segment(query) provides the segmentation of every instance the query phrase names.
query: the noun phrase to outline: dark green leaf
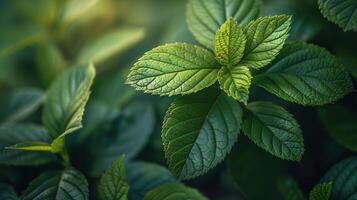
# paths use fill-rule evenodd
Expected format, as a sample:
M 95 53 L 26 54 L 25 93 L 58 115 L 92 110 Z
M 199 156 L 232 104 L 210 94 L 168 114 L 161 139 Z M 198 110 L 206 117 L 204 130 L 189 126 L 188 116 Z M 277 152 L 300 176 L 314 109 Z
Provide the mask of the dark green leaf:
M 219 91 L 211 89 L 201 93 L 189 96 L 185 96 L 177 99 L 172 103 L 166 114 L 162 130 L 162 138 L 165 152 L 165 156 L 170 169 L 175 175 L 181 179 L 187 179 L 196 177 L 205 173 L 210 169 L 214 167 L 225 158 L 226 154 L 229 153 L 233 145 L 237 140 L 241 125 L 242 111 L 240 105 L 235 101 Z
M 356 191 L 357 185 L 357 157 L 352 157 L 342 161 L 335 165 L 330 169 L 328 171 L 322 179 L 321 182 L 333 182 L 332 194 L 330 200 L 353 200 L 357 199 L 357 189 Z
M 289 177 L 284 177 L 286 178 L 280 178 L 277 183 L 277 186 L 283 196 L 284 200 L 305 200 L 305 198 L 302 192 L 297 184 L 293 179 Z
M 336 101 L 352 91 L 352 83 L 348 74 L 332 55 L 324 49 L 314 45 L 298 42 L 287 44 L 279 55 L 274 61 L 269 69 L 265 72 L 254 77 L 253 83 L 282 98 L 288 101 L 304 105 L 321 105 Z
M 268 102 L 255 102 L 249 104 L 244 112 L 243 127 L 243 132 L 256 144 L 268 152 L 280 158 L 288 160 L 299 161 L 304 153 L 304 146 L 302 134 L 298 124 L 291 114 L 281 107 Z
M 11 186 L 0 182 L 0 199 L 3 200 L 19 200 L 19 199 L 15 191 Z
M 156 164 L 149 163 L 143 162 L 134 162 L 127 165 L 129 170 L 127 171 L 127 175 L 130 186 L 129 195 L 129 200 L 142 200 L 145 194 L 145 193 L 158 186 L 164 184 L 169 183 L 176 182 L 176 180 L 170 172 L 170 171 L 163 167 Z
M 331 195 L 332 189 L 332 182 L 325 182 L 317 185 L 312 189 L 309 195 L 309 200 L 329 200 Z
M 207 198 L 206 198 L 200 194 L 197 190 L 190 188 L 178 183 L 168 183 L 170 184 L 165 184 L 158 187 L 152 190 L 145 194 L 144 200 L 195 200 L 207 200 Z
M 86 178 L 82 174 L 82 173 L 72 168 L 71 168 L 60 171 L 49 171 L 42 174 L 33 180 L 29 185 L 20 199 L 24 200 L 88 200 L 88 184 Z
M 99 183 L 98 190 L 99 199 L 102 200 L 124 200 L 128 199 L 129 183 L 128 185 L 126 176 L 125 167 L 125 156 L 122 156 L 110 166 L 109 167 L 102 176 Z

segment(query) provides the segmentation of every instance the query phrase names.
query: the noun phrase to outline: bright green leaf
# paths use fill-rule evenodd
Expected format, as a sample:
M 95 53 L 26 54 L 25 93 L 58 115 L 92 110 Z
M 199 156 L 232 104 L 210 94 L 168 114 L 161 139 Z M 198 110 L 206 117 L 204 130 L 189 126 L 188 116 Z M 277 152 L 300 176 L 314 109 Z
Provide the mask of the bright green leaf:
M 325 182 L 317 185 L 312 189 L 309 195 L 309 200 L 329 200 L 331 195 L 332 189 L 332 182 Z
M 43 103 L 44 95 L 42 91 L 37 89 L 31 88 L 23 89 L 17 90 L 7 93 L 0 95 L 0 121 L 5 124 L 6 123 L 12 123 L 17 122 L 27 117 L 37 110 L 39 106 Z
M 158 186 L 163 184 L 176 182 L 176 180 L 173 176 L 169 170 L 163 167 L 152 163 L 140 162 L 134 162 L 127 165 L 129 170 L 127 172 L 128 181 L 130 186 L 129 195 L 129 200 L 142 200 L 145 194 L 145 193 Z
M 219 91 L 211 89 L 201 93 L 189 96 L 185 96 L 177 99 L 171 105 L 166 114 L 162 130 L 162 138 L 164 146 L 165 154 L 169 167 L 174 174 L 181 179 L 187 179 L 196 177 L 205 173 L 222 161 L 237 140 L 240 129 L 242 114 L 241 106 L 235 101 Z
M 244 51 L 246 42 L 246 38 L 242 30 L 239 26 L 238 23 L 231 18 L 229 18 L 220 28 L 217 32 L 215 37 L 214 50 L 217 60 L 223 65 L 229 65 L 233 66 L 238 64 L 243 56 Z
M 29 151 L 38 151 L 51 152 L 51 144 L 44 142 L 23 142 L 25 143 L 21 143 L 7 147 L 5 148 L 8 149 L 16 150 Z
M 262 3 L 261 0 L 189 0 L 188 4 L 187 13 L 187 19 L 188 25 L 190 30 L 198 41 L 202 44 L 209 48 L 213 48 L 214 41 L 216 32 L 219 28 L 225 21 L 231 17 L 242 27 L 249 23 L 252 20 L 258 17 L 260 13 L 260 8 Z
M 357 199 L 357 189 L 356 191 L 357 185 L 357 157 L 352 157 L 342 161 L 335 165 L 330 169 L 328 171 L 322 179 L 321 182 L 333 182 L 332 194 L 330 199 L 333 200 L 353 200 Z
M 292 178 L 288 177 L 286 177 L 278 179 L 277 186 L 282 195 L 284 199 L 285 200 L 305 200 L 304 194 L 302 192 L 297 184 Z
M 128 199 L 129 185 L 127 182 L 126 174 L 125 169 L 125 156 L 122 156 L 110 166 L 101 177 L 98 188 L 98 192 L 99 198 L 101 200 L 124 200 Z
M 176 43 L 172 44 L 168 44 L 155 48 L 144 55 L 134 66 L 131 70 L 128 76 L 127 83 L 138 89 L 148 93 L 164 95 L 173 95 L 193 93 L 208 87 L 216 82 L 218 73 L 220 66 L 215 59 L 214 55 L 201 47 L 185 43 Z
M 22 196 L 20 200 L 88 200 L 88 184 L 86 179 L 82 173 L 72 168 L 59 171 L 49 171 L 42 174 L 33 180 L 29 185 Z
M 19 200 L 19 199 L 15 191 L 11 186 L 0 182 L 0 199 L 3 200 Z
M 297 122 L 290 113 L 281 107 L 268 102 L 256 102 L 248 104 L 248 106 L 244 113 L 243 126 L 243 131 L 254 143 L 268 152 L 280 158 L 288 160 L 299 161 L 303 155 L 304 149 L 304 145 L 301 130 Z
M 139 28 L 121 28 L 108 33 L 107 33 L 91 42 L 87 45 L 83 47 L 78 56 L 78 63 L 84 63 L 93 62 L 94 64 L 98 64 L 114 56 L 119 54 L 137 43 L 144 37 L 145 33 L 143 29 Z
M 317 46 L 303 43 L 295 42 L 297 43 L 289 43 L 282 51 L 266 72 L 255 76 L 253 80 L 253 83 L 282 98 L 288 101 L 304 105 L 321 105 L 336 101 L 352 91 L 352 83 L 348 74 L 332 55 L 325 50 Z
M 145 194 L 145 196 L 143 200 L 191 200 L 189 199 L 196 200 L 207 200 L 207 198 L 206 198 L 196 190 L 185 186 L 183 184 L 175 183 L 168 183 L 170 184 L 165 184 L 158 187 L 152 190 Z
M 60 135 L 62 137 L 82 127 L 82 117 L 84 109 L 90 94 L 90 90 L 95 74 L 95 70 L 93 65 L 83 65 L 79 66 L 76 66 L 62 74 L 51 86 L 48 91 L 43 113 L 43 123 L 48 130 L 50 135 L 54 138 Z
M 290 30 L 291 21 L 291 17 L 286 15 L 280 15 L 276 16 L 262 17 L 248 24 L 244 29 L 244 33 L 246 36 L 246 46 L 241 64 L 258 69 L 264 67 L 272 61 L 279 53 L 288 37 L 288 34 Z
M 98 4 L 99 0 L 72 0 L 70 1 L 66 1 L 63 6 L 62 13 L 62 22 L 66 24 L 69 23 L 70 23 L 81 18 L 81 16 L 85 15 L 90 9 L 94 7 Z
M 37 125 L 27 124 L 13 124 L 11 125 L 4 125 L 0 127 L 0 164 L 12 165 L 19 166 L 28 166 L 46 164 L 55 161 L 55 157 L 49 153 L 41 152 L 26 152 L 18 150 L 6 149 L 4 148 L 21 143 L 25 143 L 31 141 L 40 141 L 46 143 L 50 143 L 51 139 L 48 135 L 46 130 L 42 127 Z
M 61 52 L 58 47 L 51 43 L 42 43 L 38 45 L 37 46 L 37 71 L 42 82 L 44 86 L 48 87 L 52 81 L 56 79 L 57 76 L 61 74 L 64 70 L 66 66 L 66 62 Z
M 221 89 L 225 91 L 228 95 L 239 101 L 245 103 L 246 105 L 249 97 L 249 90 L 251 83 L 252 76 L 248 67 L 244 66 L 232 66 L 230 67 L 224 67 L 219 71 L 218 78 L 220 85 Z
M 340 27 L 345 31 L 354 30 L 352 31 L 357 31 L 357 1 L 353 0 L 318 0 L 319 7 L 321 12 L 324 16 L 326 18 L 330 21 L 336 24 Z

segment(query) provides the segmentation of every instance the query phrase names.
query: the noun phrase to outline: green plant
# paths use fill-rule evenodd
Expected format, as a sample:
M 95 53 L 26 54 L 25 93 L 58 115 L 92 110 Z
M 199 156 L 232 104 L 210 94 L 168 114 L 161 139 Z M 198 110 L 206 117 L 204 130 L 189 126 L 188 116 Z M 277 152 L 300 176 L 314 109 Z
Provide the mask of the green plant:
M 329 53 L 324 49 L 314 45 L 301 42 L 289 42 L 285 44 L 290 29 L 291 17 L 284 15 L 258 18 L 260 1 L 207 1 L 190 0 L 188 4 L 187 19 L 190 30 L 199 42 L 211 50 L 205 49 L 199 46 L 186 43 L 176 43 L 160 46 L 148 52 L 132 67 L 126 82 L 139 90 L 152 94 L 165 95 L 185 95 L 174 100 L 167 112 L 163 123 L 162 138 L 166 159 L 169 167 L 174 174 L 181 179 L 193 178 L 203 174 L 223 160 L 238 138 L 241 128 L 247 137 L 264 150 L 280 158 L 288 160 L 299 161 L 304 153 L 303 137 L 298 123 L 288 111 L 281 107 L 270 102 L 257 101 L 248 103 L 251 84 L 261 87 L 287 101 L 307 106 L 316 106 L 334 102 L 352 91 L 352 83 L 348 74 L 340 63 Z M 217 80 L 223 93 L 212 86 Z M 202 92 L 198 91 L 211 87 Z

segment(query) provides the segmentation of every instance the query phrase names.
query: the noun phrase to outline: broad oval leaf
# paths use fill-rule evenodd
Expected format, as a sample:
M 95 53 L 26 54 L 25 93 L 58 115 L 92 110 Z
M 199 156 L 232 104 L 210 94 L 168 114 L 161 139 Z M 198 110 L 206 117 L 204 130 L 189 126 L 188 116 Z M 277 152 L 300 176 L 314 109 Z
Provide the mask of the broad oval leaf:
M 287 44 L 279 55 L 274 61 L 266 72 L 255 76 L 253 80 L 253 83 L 282 98 L 288 101 L 304 105 L 323 105 L 337 100 L 352 91 L 352 83 L 348 74 L 332 55 L 325 50 L 317 46 L 298 42 Z
M 321 12 L 325 18 L 341 27 L 344 31 L 348 31 L 350 30 L 357 31 L 357 1 L 353 0 L 318 0 L 319 7 Z
M 299 161 L 303 155 L 304 149 L 303 137 L 299 126 L 297 122 L 290 113 L 281 107 L 268 102 L 256 102 L 248 104 L 248 105 L 244 113 L 243 124 L 243 132 L 258 146 L 277 157 L 288 160 Z
M 249 98 L 249 91 L 251 83 L 252 76 L 248 67 L 244 66 L 230 66 L 226 67 L 222 67 L 218 75 L 218 79 L 220 84 L 221 89 L 223 90 L 230 96 L 237 100 L 246 104 Z
M 164 146 L 165 154 L 169 167 L 173 174 L 182 179 L 187 179 L 196 177 L 205 173 L 223 160 L 226 155 L 231 149 L 237 139 L 240 129 L 242 114 L 240 104 L 219 91 L 213 89 L 194 95 L 181 97 L 175 100 L 167 111 L 164 121 L 162 132 L 162 138 Z
M 196 190 L 185 186 L 183 184 L 175 183 L 168 183 L 170 184 L 165 184 L 158 187 L 152 190 L 145 194 L 144 200 L 194 200 L 207 200 L 207 198 L 205 197 Z
M 350 109 L 342 106 L 334 105 L 319 108 L 320 119 L 324 127 L 333 139 L 338 143 L 344 147 L 348 149 L 357 153 L 357 117 L 357 113 Z
M 237 65 L 240 61 L 243 56 L 246 42 L 246 38 L 242 30 L 239 26 L 238 23 L 231 18 L 229 18 L 220 28 L 217 32 L 215 37 L 214 50 L 217 60 L 223 65 Z
M 129 48 L 137 43 L 144 37 L 145 33 L 143 29 L 139 28 L 121 28 L 110 32 L 98 38 L 87 45 L 81 50 L 78 56 L 78 63 L 84 63 L 93 62 L 94 64 L 98 64 L 110 58 L 114 55 L 118 54 Z
M 42 91 L 34 88 L 29 88 L 27 89 L 23 89 L 12 91 L 12 92 L 0 95 L 0 121 L 5 124 L 8 123 L 12 123 L 17 122 L 27 117 L 33 113 L 42 103 L 44 99 L 44 95 Z
M 95 70 L 93 65 L 79 65 L 81 66 L 76 66 L 62 74 L 50 87 L 47 94 L 47 98 L 45 102 L 42 120 L 44 125 L 48 130 L 51 137 L 55 138 L 60 135 L 64 136 L 82 127 L 82 117 L 84 109 L 90 94 L 90 90 L 95 74 Z
M 258 17 L 260 13 L 260 8 L 262 3 L 261 0 L 189 0 L 188 4 L 187 13 L 187 20 L 188 26 L 190 30 L 198 41 L 202 44 L 209 48 L 213 48 L 213 44 L 215 37 L 216 32 L 219 28 L 225 21 L 231 17 L 242 27 L 249 23 L 252 20 Z
M 138 61 L 131 70 L 128 76 L 127 83 L 138 89 L 148 93 L 164 95 L 173 95 L 193 93 L 208 87 L 216 82 L 218 73 L 220 66 L 215 59 L 214 55 L 210 52 L 201 47 L 185 43 L 173 43 L 160 46 L 148 52 L 142 57 Z
M 154 129 L 155 123 L 155 113 L 152 105 L 136 102 L 127 105 L 125 109 L 122 110 L 117 122 L 112 125 L 112 129 L 103 133 L 100 130 L 97 134 L 93 133 L 90 138 L 89 148 L 94 145 L 96 148 L 91 149 L 91 155 L 93 162 L 91 164 L 91 175 L 95 176 L 103 171 L 108 166 L 117 159 L 117 155 L 125 154 L 126 158 L 129 160 L 133 159 L 146 145 Z
M 264 67 L 272 61 L 279 53 L 288 37 L 288 34 L 290 30 L 291 22 L 291 17 L 286 15 L 278 15 L 276 16 L 262 17 L 250 23 L 244 28 L 244 32 L 247 40 L 243 58 L 241 62 L 242 65 L 246 65 L 250 67 L 258 69 Z
M 332 189 L 332 182 L 325 182 L 317 185 L 310 191 L 309 196 L 309 200 L 329 200 L 331 195 Z
M 40 126 L 32 124 L 12 124 L 10 125 L 4 125 L 0 127 L 0 164 L 20 166 L 26 166 L 39 165 L 46 164 L 50 162 L 56 161 L 56 157 L 50 153 L 40 152 L 26 152 L 18 150 L 6 149 L 4 148 L 14 145 L 31 141 L 39 141 L 49 143 L 51 139 L 44 128 Z
M 101 177 L 98 188 L 98 195 L 100 200 L 124 200 L 128 199 L 129 183 L 128 185 L 126 176 L 125 167 L 125 156 L 121 156 L 121 157 L 110 166 L 109 166 L 105 172 Z
M 295 180 L 290 177 L 281 177 L 283 178 L 279 178 L 277 182 L 277 186 L 282 195 L 284 200 L 305 200 L 304 194 L 303 193 L 295 181 Z
M 19 200 L 19 199 L 15 191 L 11 186 L 0 182 L 0 199 L 5 200 Z
M 357 185 L 357 157 L 352 157 L 342 161 L 335 165 L 330 169 L 328 171 L 322 179 L 321 182 L 333 182 L 332 191 L 331 197 L 330 200 L 353 200 L 357 199 L 357 189 L 356 191 Z
M 88 184 L 86 179 L 82 173 L 72 168 L 69 168 L 64 170 L 58 171 L 49 171 L 42 174 L 33 180 L 29 185 L 22 196 L 21 195 L 21 200 L 83 200 L 87 200 L 89 195 L 88 194 Z
M 128 181 L 130 186 L 129 195 L 129 199 L 134 200 L 142 200 L 145 194 L 145 193 L 158 186 L 163 184 L 177 182 L 176 180 L 169 170 L 159 165 L 151 163 L 141 162 L 134 162 L 127 165 L 129 170 L 127 172 Z

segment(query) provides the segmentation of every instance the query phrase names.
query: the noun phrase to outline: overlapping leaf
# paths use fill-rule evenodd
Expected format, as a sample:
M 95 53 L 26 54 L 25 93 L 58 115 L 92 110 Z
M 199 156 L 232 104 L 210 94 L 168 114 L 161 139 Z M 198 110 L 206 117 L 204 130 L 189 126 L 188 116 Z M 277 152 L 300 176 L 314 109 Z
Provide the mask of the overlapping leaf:
M 268 70 L 264 73 L 254 76 L 253 83 L 288 101 L 304 105 L 321 105 L 335 101 L 341 98 L 352 90 L 352 83 L 348 74 L 332 55 L 325 50 L 317 46 L 298 42 L 287 44 Z
M 30 141 L 34 141 L 48 143 L 52 140 L 48 135 L 46 130 L 42 127 L 37 125 L 29 124 L 13 124 L 11 125 L 4 125 L 0 127 L 0 164 L 23 166 L 39 165 L 48 163 L 56 160 L 54 156 L 48 153 L 38 152 L 26 152 L 18 150 L 6 149 L 4 148 L 18 144 L 25 143 Z
M 251 22 L 244 28 L 244 32 L 247 40 L 243 58 L 241 64 L 258 69 L 263 67 L 270 63 L 279 53 L 288 37 L 288 34 L 290 30 L 291 22 L 291 17 L 284 15 L 277 15 L 279 16 L 262 17 L 256 20 Z
M 329 200 L 331 195 L 332 189 L 332 182 L 325 182 L 317 185 L 311 190 L 309 196 L 309 200 Z
M 170 171 L 163 167 L 159 165 L 151 163 L 141 162 L 134 162 L 127 165 L 129 170 L 127 172 L 128 181 L 130 185 L 129 195 L 129 199 L 134 200 L 142 200 L 146 192 L 147 192 L 154 188 L 163 184 L 176 182 L 176 180 L 170 172 Z
M 237 100 L 246 104 L 248 100 L 249 96 L 249 90 L 251 83 L 252 76 L 248 67 L 244 66 L 231 66 L 226 67 L 223 67 L 220 71 L 218 77 L 221 89 L 223 90 L 230 96 Z
M 60 135 L 62 137 L 82 127 L 82 123 L 81 122 L 84 109 L 90 94 L 90 88 L 95 75 L 95 70 L 93 66 L 81 65 L 82 66 L 77 66 L 67 71 L 58 79 L 53 83 L 49 89 L 45 103 L 43 114 L 43 123 L 48 130 L 50 135 L 54 138 Z
M 357 31 L 357 2 L 354 0 L 318 0 L 319 7 L 321 11 L 325 18 L 341 27 L 344 31 L 348 31 L 350 30 Z
M 218 71 L 220 67 L 212 53 L 198 46 L 185 43 L 174 43 L 160 46 L 146 53 L 134 66 L 128 76 L 127 83 L 138 89 L 148 93 L 164 95 L 173 95 L 194 93 L 207 87 L 216 82 Z
M 325 175 L 322 179 L 321 182 L 333 182 L 333 185 L 332 192 L 330 200 L 352 200 L 357 199 L 357 189 L 356 191 L 357 185 L 357 157 L 353 157 L 346 159 L 333 166 Z
M 252 20 L 259 16 L 261 4 L 261 0 L 189 0 L 187 10 L 187 19 L 188 25 L 190 30 L 198 41 L 202 44 L 209 48 L 213 48 L 213 44 L 215 37 L 215 33 L 224 22 L 231 17 L 242 27 L 249 23 Z
M 0 199 L 5 200 L 19 200 L 19 199 L 15 191 L 11 186 L 0 182 Z
M 128 185 L 126 176 L 125 167 L 125 158 L 126 157 L 122 156 L 110 166 L 109 167 L 102 176 L 99 183 L 98 189 L 99 199 L 102 200 L 124 200 L 128 199 L 129 183 Z
M 217 32 L 215 37 L 214 50 L 217 60 L 223 65 L 237 65 L 240 61 L 243 56 L 244 51 L 246 42 L 246 38 L 242 31 L 237 22 L 230 18 L 223 24 Z
M 186 179 L 195 177 L 203 174 L 223 160 L 225 156 L 230 150 L 237 139 L 240 128 L 242 113 L 240 106 L 237 102 L 218 91 L 212 89 L 195 95 L 187 96 L 178 99 L 174 101 L 168 110 L 165 117 L 162 133 L 162 138 L 164 146 L 165 154 L 169 167 L 174 174 L 181 179 Z
M 168 183 L 170 184 L 165 184 L 154 189 L 145 194 L 145 196 L 143 200 L 188 200 L 192 199 L 197 200 L 207 200 L 207 198 L 206 198 L 196 190 L 185 186 L 181 184 L 177 183 Z
M 42 174 L 33 180 L 25 191 L 21 198 L 23 200 L 88 200 L 88 184 L 86 178 L 78 171 L 72 168 L 71 168 L 60 171 L 49 171 Z
M 304 151 L 304 147 L 302 134 L 298 124 L 291 114 L 281 107 L 268 102 L 256 102 L 248 104 L 248 106 L 244 113 L 243 126 L 243 132 L 256 144 L 268 152 L 282 159 L 298 161 L 301 159 Z
M 284 200 L 305 200 L 305 198 L 302 192 L 295 181 L 292 178 L 288 177 L 282 177 L 284 178 L 280 178 L 277 183 L 277 186 L 280 191 L 282 196 L 283 196 Z

